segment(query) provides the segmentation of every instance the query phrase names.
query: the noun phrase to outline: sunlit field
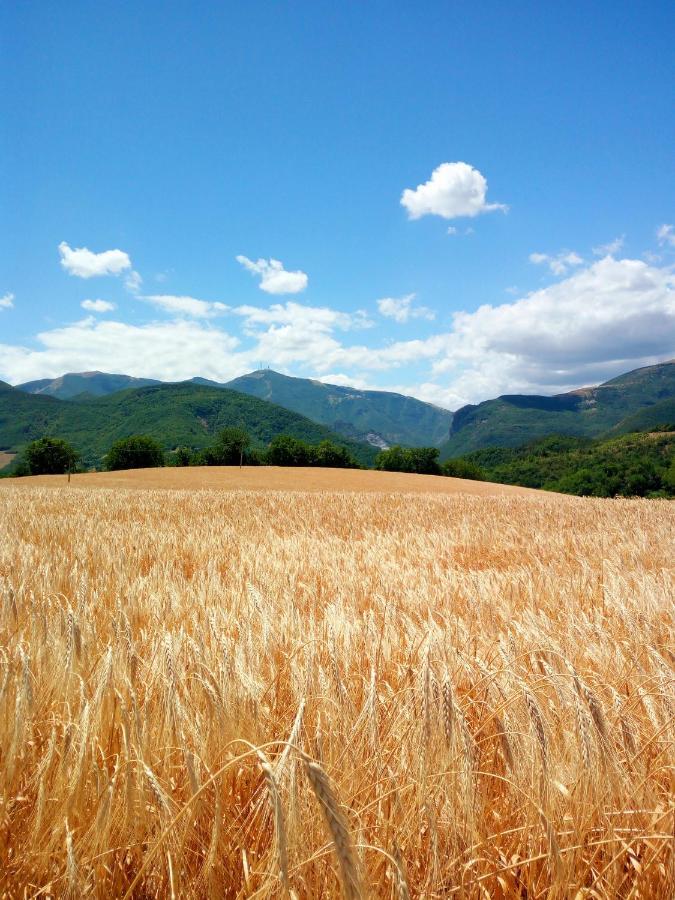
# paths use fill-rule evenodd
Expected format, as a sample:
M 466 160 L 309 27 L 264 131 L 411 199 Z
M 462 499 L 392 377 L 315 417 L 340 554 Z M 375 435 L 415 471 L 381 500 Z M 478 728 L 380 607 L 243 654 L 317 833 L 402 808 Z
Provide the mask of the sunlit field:
M 506 496 L 539 494 L 530 489 L 517 486 L 428 475 L 411 475 L 406 473 L 351 469 L 335 469 L 316 467 L 285 467 L 263 466 L 248 467 L 216 466 L 171 467 L 76 474 L 68 481 L 65 475 L 37 476 L 13 482 L 19 485 L 60 487 L 70 483 L 70 487 L 147 489 L 232 490 L 256 490 L 390 492 L 455 494 L 459 492 L 487 496 Z
M 0 892 L 5 897 L 180 897 L 671 898 L 675 884 L 675 712 L 674 505 L 666 501 L 592 501 L 532 493 L 433 493 L 173 490 L 33 486 L 27 481 L 0 484 Z

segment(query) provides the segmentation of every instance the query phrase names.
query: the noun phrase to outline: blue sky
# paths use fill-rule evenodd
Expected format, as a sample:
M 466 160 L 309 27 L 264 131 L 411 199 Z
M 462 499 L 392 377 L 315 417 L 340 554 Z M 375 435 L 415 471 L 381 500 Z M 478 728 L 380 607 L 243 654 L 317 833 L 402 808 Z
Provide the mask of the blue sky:
M 0 16 L 2 40 L 0 250 L 0 378 L 12 383 L 92 368 L 175 380 L 198 375 L 225 380 L 264 364 L 288 373 L 410 393 L 452 408 L 507 391 L 555 393 L 675 355 L 675 220 L 674 9 L 671 3 L 263 3 L 71 3 L 4 4 Z

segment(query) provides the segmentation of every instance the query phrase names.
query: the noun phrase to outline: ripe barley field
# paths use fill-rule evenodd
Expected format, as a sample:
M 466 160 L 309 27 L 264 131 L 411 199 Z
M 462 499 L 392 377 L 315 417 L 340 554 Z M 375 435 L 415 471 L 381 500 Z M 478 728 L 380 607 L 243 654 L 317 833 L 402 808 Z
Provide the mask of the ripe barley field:
M 514 898 L 672 898 L 675 884 L 675 662 L 674 562 L 675 505 L 666 501 L 584 500 L 546 495 L 178 490 L 30 486 L 0 487 L 0 893 L 3 897 Z

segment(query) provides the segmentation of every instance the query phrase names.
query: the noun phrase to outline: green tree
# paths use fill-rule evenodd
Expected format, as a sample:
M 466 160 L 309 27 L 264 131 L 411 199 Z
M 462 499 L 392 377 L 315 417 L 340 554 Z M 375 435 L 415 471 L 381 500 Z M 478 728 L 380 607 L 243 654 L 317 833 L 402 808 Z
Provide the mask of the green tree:
M 334 443 L 329 440 L 323 440 L 316 446 L 312 448 L 313 452 L 313 464 L 320 467 L 343 468 L 355 468 L 359 465 L 346 447 Z
M 144 435 L 135 435 L 116 441 L 111 447 L 106 457 L 105 464 L 106 469 L 110 471 L 128 469 L 160 467 L 164 465 L 164 456 L 161 446 L 151 437 Z
M 485 476 L 481 468 L 476 464 L 468 460 L 459 458 L 448 460 L 442 464 L 441 469 L 444 476 L 482 481 L 485 480 Z
M 377 455 L 375 461 L 375 468 L 379 470 L 399 472 L 408 472 L 412 471 L 412 461 L 407 450 L 399 445 L 395 445 L 390 448 L 380 451 Z
M 375 468 L 380 470 L 406 472 L 420 474 L 442 474 L 438 461 L 440 449 L 432 447 L 403 448 L 399 444 L 378 453 L 375 462 Z
M 675 456 L 671 461 L 669 467 L 663 472 L 662 481 L 664 488 L 671 494 L 675 494 Z
M 238 427 L 228 427 L 221 430 L 218 435 L 217 446 L 221 451 L 224 460 L 223 465 L 239 465 L 243 464 L 245 454 L 251 443 L 251 439 L 249 434 L 244 428 Z
M 269 465 L 280 466 L 307 466 L 312 462 L 311 455 L 311 448 L 305 443 L 289 435 L 283 434 L 274 437 L 269 446 L 267 453 L 267 461 Z
M 652 461 L 646 460 L 640 460 L 633 463 L 624 475 L 619 493 L 625 496 L 646 496 L 648 493 L 660 490 L 662 481 L 660 473 Z
M 24 458 L 28 473 L 32 475 L 47 474 L 61 474 L 74 471 L 78 461 L 78 455 L 72 446 L 65 441 L 57 438 L 45 437 L 29 444 L 24 453 Z
M 200 464 L 208 465 L 231 466 L 242 464 L 246 459 L 247 452 L 251 442 L 250 434 L 244 429 L 239 427 L 228 427 L 221 430 L 218 434 L 214 444 L 202 451 L 199 457 Z
M 186 467 L 192 465 L 193 452 L 187 447 L 178 447 L 174 455 L 172 462 L 177 467 Z
M 417 447 L 412 448 L 408 451 L 410 455 L 412 471 L 418 474 L 422 474 L 441 475 L 441 470 L 438 461 L 440 450 L 435 447 Z

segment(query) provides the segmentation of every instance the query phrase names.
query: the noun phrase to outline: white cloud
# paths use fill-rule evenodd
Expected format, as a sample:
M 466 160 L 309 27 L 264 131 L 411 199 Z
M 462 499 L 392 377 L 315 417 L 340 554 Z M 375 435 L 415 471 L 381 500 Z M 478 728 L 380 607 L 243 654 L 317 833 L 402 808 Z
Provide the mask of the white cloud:
M 647 262 L 651 264 L 656 264 L 662 261 L 662 256 L 651 251 L 645 251 L 642 255 Z
M 99 369 L 176 381 L 198 375 L 223 381 L 255 368 L 260 359 L 277 369 L 330 381 L 376 389 L 395 390 L 452 408 L 505 393 L 554 393 L 601 381 L 628 370 L 675 356 L 675 275 L 670 267 L 650 265 L 643 260 L 604 257 L 543 288 L 518 299 L 455 313 L 451 328 L 428 337 L 383 343 L 374 337 L 370 342 L 354 335 L 370 323 L 363 311 L 349 312 L 288 301 L 267 307 L 241 306 L 228 310 L 242 331 L 240 339 L 209 321 L 194 321 L 185 315 L 207 319 L 223 311 L 207 301 L 161 295 L 161 307 L 173 315 L 172 320 L 138 325 L 91 318 L 37 335 L 35 347 L 0 346 L 0 378 L 14 383 L 76 371 Z
M 486 203 L 487 182 L 481 172 L 465 162 L 453 162 L 440 164 L 433 172 L 429 181 L 419 185 L 415 190 L 405 189 L 402 194 L 400 202 L 407 210 L 410 219 L 417 219 L 425 215 L 437 215 L 447 219 L 462 217 L 473 217 L 485 212 L 508 209 L 505 205 L 496 203 Z
M 360 390 L 378 390 L 378 388 L 372 388 L 367 380 L 360 376 L 354 376 L 339 372 L 325 373 L 313 380 L 326 384 L 341 386 L 346 387 L 351 387 Z
M 671 224 L 663 224 L 657 228 L 656 235 L 659 246 L 666 246 L 675 247 L 675 226 Z
M 603 257 L 608 255 L 613 256 L 617 254 L 623 247 L 625 240 L 625 235 L 616 238 L 610 242 L 593 248 L 593 254 L 596 256 Z
M 221 302 L 206 301 L 187 296 L 163 295 L 143 295 L 138 298 L 149 302 L 166 312 L 181 316 L 188 316 L 196 318 L 208 318 L 224 314 L 230 309 L 227 305 Z
M 457 227 L 453 226 L 449 226 L 447 229 L 447 234 L 453 236 L 458 234 L 458 230 Z
M 255 262 L 242 255 L 237 255 L 236 260 L 250 272 L 254 275 L 260 276 L 261 280 L 259 286 L 261 290 L 271 294 L 293 294 L 301 292 L 306 289 L 308 282 L 308 275 L 301 271 L 286 271 L 279 260 L 271 259 L 259 259 Z
M 405 323 L 412 319 L 418 318 L 429 320 L 433 320 L 435 316 L 434 312 L 428 308 L 423 306 L 416 307 L 412 305 L 415 297 L 415 293 L 411 293 L 399 298 L 384 298 L 377 300 L 377 306 L 381 315 L 392 319 L 399 323 Z
M 15 294 L 8 292 L 0 298 L 0 309 L 6 309 L 13 308 L 14 295 Z
M 141 275 L 137 271 L 133 270 L 125 277 L 125 288 L 131 293 L 136 295 L 139 292 L 143 282 Z
M 675 351 L 675 277 L 668 269 L 652 267 L 640 260 L 617 260 L 607 256 L 564 280 L 514 302 L 496 306 L 484 305 L 474 312 L 455 313 L 453 331 L 447 336 L 444 352 L 431 367 L 434 374 L 452 378 L 454 391 L 470 400 L 482 399 L 502 392 L 535 392 L 552 393 L 599 381 L 616 374 L 672 356 Z
M 61 256 L 61 265 L 69 274 L 85 279 L 96 276 L 117 275 L 126 270 L 131 268 L 131 261 L 129 256 L 126 252 L 116 249 L 95 253 L 85 248 L 72 249 L 65 241 L 60 243 L 58 248 Z
M 584 261 L 576 252 L 570 251 L 563 251 L 554 256 L 543 253 L 531 253 L 529 256 L 529 261 L 536 265 L 546 264 L 552 273 L 559 276 L 566 274 L 569 269 L 575 267 L 582 265 Z
M 250 330 L 263 326 L 310 329 L 326 332 L 336 329 L 345 330 L 368 327 L 372 324 L 363 310 L 358 310 L 354 313 L 347 313 L 327 307 L 315 307 L 287 300 L 284 304 L 278 303 L 266 308 L 245 305 L 233 308 L 232 312 L 244 318 L 244 327 Z
M 248 358 L 234 353 L 239 343 L 238 339 L 221 330 L 208 328 L 199 323 L 187 320 L 148 324 L 139 326 L 89 317 L 79 322 L 37 335 L 38 349 L 0 344 L 0 365 L 4 374 L 15 384 L 40 377 L 56 377 L 68 371 L 120 371 L 133 376 L 157 378 L 163 380 L 183 380 L 199 375 L 217 380 L 226 380 L 240 374 L 250 366 Z
M 86 310 L 93 312 L 102 313 L 108 312 L 113 310 L 117 307 L 114 303 L 101 299 L 86 299 L 81 303 L 81 307 Z

